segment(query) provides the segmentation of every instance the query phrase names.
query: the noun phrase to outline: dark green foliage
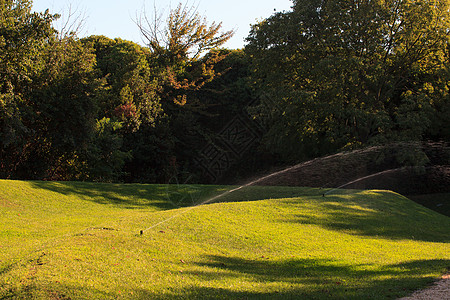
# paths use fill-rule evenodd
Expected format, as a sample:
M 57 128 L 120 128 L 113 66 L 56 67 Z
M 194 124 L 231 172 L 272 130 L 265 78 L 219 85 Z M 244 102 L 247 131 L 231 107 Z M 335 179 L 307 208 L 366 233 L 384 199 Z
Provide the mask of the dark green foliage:
M 153 56 L 147 49 L 131 42 L 118 39 L 112 40 L 102 36 L 92 36 L 81 40 L 85 46 L 93 47 L 100 76 L 106 80 L 106 88 L 99 103 L 100 108 L 99 117 L 108 118 L 108 122 L 119 125 L 113 130 L 102 133 L 94 144 L 98 154 L 94 159 L 97 163 L 95 168 L 97 175 L 90 174 L 97 180 L 102 180 L 99 171 L 111 170 L 107 174 L 108 180 L 118 180 L 154 182 L 164 178 L 164 166 L 170 155 L 171 147 L 168 147 L 169 151 L 155 151 L 155 148 L 165 148 L 165 138 L 172 139 L 169 135 L 162 139 L 157 135 L 161 130 L 154 127 L 166 126 L 163 111 L 160 104 L 160 97 L 159 93 L 161 89 L 159 69 L 153 67 Z M 111 149 L 107 149 L 109 143 L 103 144 L 102 139 L 111 139 Z M 115 164 L 111 164 L 112 157 L 116 157 Z
M 95 58 L 90 51 L 90 49 L 84 48 L 80 42 L 72 39 L 55 40 L 48 45 L 45 62 L 47 66 L 46 70 L 35 80 L 39 84 L 31 94 L 31 98 L 33 102 L 32 107 L 37 114 L 34 126 L 35 133 L 34 138 L 40 142 L 40 146 L 47 148 L 44 152 L 40 147 L 36 149 L 37 160 L 45 162 L 48 170 L 44 176 L 49 179 L 71 179 L 69 175 L 63 166 L 80 155 L 87 150 L 95 131 L 95 125 L 97 114 L 97 93 L 103 89 L 103 83 L 97 79 L 97 74 L 94 69 Z
M 234 50 L 222 49 L 217 51 L 226 56 L 224 59 L 216 64 L 215 69 L 221 76 L 217 78 L 210 83 L 206 84 L 204 89 L 201 90 L 195 95 L 208 105 L 208 111 L 201 119 L 203 125 L 213 130 L 220 131 L 229 121 L 232 118 L 238 114 L 247 114 L 246 107 L 255 100 L 255 96 L 250 84 L 250 62 L 243 50 Z
M 208 130 L 202 127 L 211 121 L 209 109 L 213 101 L 204 98 L 198 93 L 229 67 L 222 67 L 220 72 L 215 72 L 215 65 L 225 58 L 228 53 L 211 50 L 221 45 L 230 38 L 233 32 L 220 33 L 221 24 L 209 24 L 192 8 L 179 6 L 171 12 L 167 22 L 168 44 L 157 44 L 158 40 L 149 41 L 149 48 L 142 47 L 132 42 L 100 36 L 93 36 L 79 40 L 74 32 L 68 35 L 60 34 L 50 24 L 58 15 L 31 13 L 31 1 L 1 1 L 0 38 L 0 177 L 11 178 L 61 180 L 131 181 L 166 182 L 183 170 L 189 172 L 194 168 L 193 159 L 204 143 Z
M 95 68 L 96 58 L 91 48 L 83 44 L 73 36 L 58 38 L 56 32 L 51 26 L 51 21 L 57 17 L 49 14 L 34 14 L 30 13 L 31 3 L 26 1 L 16 1 L 2 5 L 2 50 L 2 73 L 1 83 L 2 87 L 1 102 L 1 154 L 0 158 L 2 177 L 13 178 L 57 179 L 62 180 L 87 178 L 91 172 L 87 172 L 87 152 L 90 156 L 90 162 L 95 151 L 88 153 L 96 145 L 98 130 L 95 123 L 98 116 L 98 105 L 105 98 L 108 88 L 105 82 Z
M 115 117 L 122 121 L 130 131 L 137 130 L 142 123 L 147 124 L 153 124 L 161 113 L 157 92 L 159 88 L 158 75 L 157 71 L 150 67 L 151 56 L 148 50 L 132 42 L 124 41 L 120 39 L 112 40 L 102 36 L 92 36 L 81 41 L 87 46 L 93 47 L 97 62 L 97 66 L 102 76 L 106 79 L 108 87 L 108 91 L 100 104 L 101 110 L 101 114 L 111 117 Z
M 33 80 L 42 70 L 44 66 L 43 52 L 46 46 L 46 41 L 51 38 L 54 32 L 51 22 L 57 17 L 46 12 L 42 14 L 31 13 L 31 1 L 0 1 L 0 8 L 0 141 L 0 177 L 15 177 L 23 164 L 29 157 L 32 150 L 38 143 L 33 138 L 35 129 L 32 123 L 36 117 L 36 113 L 30 107 L 32 102 L 29 93 L 33 85 Z M 32 177 L 33 171 L 29 170 L 28 175 Z
M 175 143 L 174 138 L 166 120 L 163 120 L 155 126 L 142 125 L 140 130 L 124 136 L 124 149 L 131 149 L 133 158 L 125 164 L 124 169 L 126 175 L 122 178 L 128 182 L 146 182 L 150 183 L 157 182 L 168 182 L 172 176 L 176 175 Z
M 32 80 L 32 76 L 41 70 L 43 66 L 41 62 L 41 50 L 46 46 L 46 42 L 54 33 L 51 23 L 58 16 L 49 14 L 48 11 L 40 14 L 31 12 L 31 1 L 27 0 L 5 0 L 0 2 L 0 92 L 3 94 L 9 93 L 18 94 L 26 91 Z
M 90 144 L 86 153 L 86 170 L 82 173 L 84 177 L 79 179 L 107 182 L 117 181 L 119 179 L 123 176 L 123 167 L 127 161 L 131 159 L 131 151 L 125 152 L 121 150 L 123 145 L 123 138 L 116 133 L 123 127 L 121 123 L 108 118 L 104 118 L 97 121 L 96 128 L 96 132 L 94 137 Z
M 446 83 L 449 77 L 447 69 L 448 59 L 447 49 L 449 21 L 447 2 L 385 1 L 330 1 L 294 1 L 293 12 L 279 13 L 253 27 L 246 51 L 252 58 L 256 86 L 270 100 L 255 109 L 254 113 L 268 124 L 270 129 L 266 136 L 267 147 L 291 160 L 314 157 L 339 150 L 392 141 L 422 140 L 431 137 L 441 139 L 446 137 L 444 131 L 432 130 L 433 119 L 442 117 L 449 100 Z
M 208 23 L 191 7 L 180 5 L 171 10 L 165 24 L 144 16 L 136 23 L 149 44 L 145 47 L 125 40 L 96 36 L 78 39 L 76 33 L 60 34 L 50 24 L 59 16 L 48 13 L 31 13 L 31 0 L 0 1 L 0 178 L 150 182 L 182 182 L 203 181 L 196 162 L 206 145 L 220 145 L 222 129 L 236 116 L 244 116 L 249 122 L 257 121 L 256 131 L 266 130 L 262 140 L 255 142 L 242 153 L 232 159 L 237 171 L 226 173 L 230 177 L 242 177 L 276 164 L 313 158 L 338 151 L 394 142 L 450 140 L 448 82 L 450 78 L 448 40 L 449 25 L 448 4 L 445 0 L 429 3 L 406 0 L 378 1 L 293 1 L 293 10 L 276 14 L 253 27 L 245 50 L 217 49 L 232 36 L 233 31 L 221 32 L 221 24 Z M 397 155 L 395 162 L 407 166 L 433 164 L 429 156 L 412 148 Z

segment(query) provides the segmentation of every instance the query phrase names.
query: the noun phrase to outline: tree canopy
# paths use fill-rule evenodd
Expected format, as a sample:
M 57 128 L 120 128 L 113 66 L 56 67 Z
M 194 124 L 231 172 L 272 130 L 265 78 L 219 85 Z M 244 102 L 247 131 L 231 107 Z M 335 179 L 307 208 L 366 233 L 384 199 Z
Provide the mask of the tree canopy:
M 449 58 L 450 9 L 448 0 L 317 0 L 293 1 L 292 10 L 277 13 L 253 26 L 245 49 L 233 50 L 220 48 L 233 35 L 233 31 L 222 31 L 222 23 L 210 23 L 191 6 L 180 4 L 170 11 L 165 20 L 156 10 L 153 17 L 144 12 L 136 23 L 146 42 L 145 46 L 121 39 L 98 36 L 79 38 L 70 25 L 59 32 L 51 25 L 59 16 L 50 12 L 34 13 L 31 0 L 0 0 L 0 178 L 23 179 L 160 182 L 194 180 L 204 180 L 198 166 L 198 157 L 229 142 L 224 140 L 225 135 L 235 143 L 246 143 L 245 124 L 225 129 L 235 117 L 251 114 L 257 125 L 251 133 L 252 143 L 263 132 L 263 139 L 245 147 L 247 156 L 234 148 L 223 151 L 240 152 L 234 163 L 238 170 L 253 170 L 258 166 L 304 160 L 343 150 L 393 142 L 436 140 L 450 141 Z M 408 159 L 426 161 L 420 154 L 414 153 Z
M 174 160 L 179 166 L 193 160 L 199 139 L 191 137 L 201 129 L 199 115 L 208 113 L 208 103 L 195 95 L 221 74 L 215 72 L 215 65 L 227 56 L 223 52 L 215 50 L 232 36 L 232 31 L 220 33 L 221 25 L 213 22 L 210 26 L 193 8 L 180 5 L 169 14 L 164 35 L 152 35 L 139 23 L 143 35 L 148 38 L 148 48 L 118 38 L 113 40 L 103 36 L 95 36 L 79 39 L 75 33 L 59 32 L 51 25 L 59 16 L 48 13 L 35 13 L 31 12 L 32 2 L 27 0 L 0 1 L 0 165 L 0 176 L 4 178 L 15 178 L 61 180 L 98 180 L 102 181 L 123 180 L 153 182 L 166 180 L 174 174 Z M 187 131 L 193 134 L 186 136 Z
M 253 77 L 257 87 L 270 101 L 255 109 L 255 114 L 268 122 L 269 131 L 266 137 L 269 146 L 286 156 L 298 159 L 302 155 L 312 157 L 342 149 L 352 148 L 374 143 L 381 143 L 394 140 L 420 140 L 428 138 L 448 138 L 434 128 L 435 118 L 448 112 L 448 75 L 449 1 L 430 1 L 400 0 L 381 1 L 365 0 L 326 0 L 322 1 L 309 0 L 305 1 L 293 1 L 293 11 L 278 13 L 254 26 L 248 39 L 246 50 L 253 60 Z

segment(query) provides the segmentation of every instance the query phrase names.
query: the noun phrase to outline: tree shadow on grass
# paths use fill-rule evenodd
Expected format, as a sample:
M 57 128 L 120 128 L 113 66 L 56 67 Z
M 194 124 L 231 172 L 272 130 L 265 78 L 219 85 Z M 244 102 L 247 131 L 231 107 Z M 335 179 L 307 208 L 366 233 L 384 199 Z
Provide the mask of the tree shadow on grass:
M 312 188 L 251 186 L 240 188 L 236 186 L 196 185 L 182 184 L 178 185 L 134 184 L 117 184 L 101 183 L 79 182 L 63 182 L 31 181 L 33 187 L 47 190 L 65 195 L 75 195 L 81 199 L 101 204 L 111 204 L 122 208 L 137 209 L 154 207 L 160 210 L 164 210 L 197 205 L 204 203 L 253 201 L 268 199 L 296 197 L 307 195 L 316 195 L 321 192 Z
M 155 208 L 159 210 L 173 209 L 174 206 L 167 198 L 164 187 L 160 185 L 146 185 L 132 184 L 128 185 L 122 184 L 97 183 L 81 182 L 59 182 L 37 181 L 31 181 L 33 187 L 40 189 L 48 190 L 57 193 L 69 196 L 74 195 L 83 200 L 94 202 L 100 204 L 107 204 L 129 209 Z
M 153 289 L 142 287 L 132 287 L 117 280 L 114 290 L 107 288 L 98 291 L 87 283 L 81 282 L 77 285 L 68 285 L 63 282 L 42 281 L 29 287 L 23 286 L 19 289 L 11 289 L 4 295 L 0 295 L 0 299 L 40 298 L 51 299 L 80 299 L 88 297 L 95 299 L 394 299 L 411 294 L 415 290 L 426 287 L 436 279 L 428 274 L 443 272 L 450 266 L 450 260 L 421 260 L 383 266 L 363 265 L 352 265 L 337 261 L 322 259 L 303 259 L 269 260 L 265 258 L 253 259 L 212 255 L 186 266 L 183 276 L 196 279 L 183 286 L 170 279 L 164 288 Z
M 201 262 L 196 264 L 208 270 L 203 272 L 191 271 L 189 275 L 200 277 L 203 286 L 190 287 L 179 292 L 178 298 L 193 299 L 395 299 L 410 294 L 414 291 L 431 283 L 436 279 L 426 275 L 432 272 L 443 272 L 450 264 L 450 260 L 421 260 L 375 268 L 370 265 L 350 265 L 340 262 L 322 259 L 293 259 L 281 261 L 271 261 L 264 258 L 257 260 L 250 260 L 237 257 L 215 256 L 206 257 L 207 262 Z M 228 282 L 223 286 L 217 287 L 217 282 Z M 235 282 L 238 286 L 233 287 L 229 282 Z
M 102 183 L 80 182 L 63 182 L 31 181 L 33 187 L 46 190 L 65 195 L 74 195 L 83 200 L 94 202 L 99 204 L 112 205 L 122 208 L 131 209 L 137 209 L 154 208 L 158 210 L 165 210 L 196 205 L 198 201 L 205 198 L 214 196 L 224 191 L 225 187 L 215 186 L 183 185 L 136 184 L 122 184 Z
M 310 197 L 306 199 L 313 203 L 320 214 L 314 214 L 314 218 L 308 213 L 295 213 L 290 219 L 286 219 L 286 222 L 317 225 L 328 229 L 342 231 L 352 234 L 378 237 L 397 240 L 403 239 L 442 243 L 450 243 L 450 218 L 434 212 L 394 193 L 386 191 L 365 191 L 354 197 L 346 197 L 346 195 L 335 195 L 323 197 Z M 285 203 L 294 207 L 299 204 L 298 199 L 287 199 Z

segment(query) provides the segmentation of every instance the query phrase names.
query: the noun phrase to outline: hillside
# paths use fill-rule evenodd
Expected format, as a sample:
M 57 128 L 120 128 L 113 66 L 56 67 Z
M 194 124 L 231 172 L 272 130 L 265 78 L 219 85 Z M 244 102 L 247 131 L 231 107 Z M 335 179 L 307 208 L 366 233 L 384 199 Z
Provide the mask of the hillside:
M 225 186 L 116 185 L 112 184 L 0 181 L 0 299 L 190 299 L 194 298 L 225 299 L 297 299 L 301 297 L 312 299 L 396 299 L 432 282 L 450 267 L 450 218 L 431 211 L 395 193 L 380 190 L 364 191 L 338 191 L 322 197 L 323 190 L 285 187 L 248 187 L 216 199 L 224 202 L 192 207 L 181 207 L 188 204 L 197 203 L 233 188 Z

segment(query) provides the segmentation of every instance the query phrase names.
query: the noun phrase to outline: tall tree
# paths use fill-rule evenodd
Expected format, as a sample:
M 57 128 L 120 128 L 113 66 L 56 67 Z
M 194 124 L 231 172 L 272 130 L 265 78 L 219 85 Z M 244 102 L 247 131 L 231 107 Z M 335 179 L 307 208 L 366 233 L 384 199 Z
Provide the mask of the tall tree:
M 437 103 L 448 102 L 448 54 L 447 49 L 450 25 L 449 4 L 447 0 L 425 1 L 407 0 L 371 1 L 367 0 L 325 1 L 308 0 L 304 1 L 293 1 L 293 11 L 279 13 L 254 26 L 248 39 L 247 53 L 252 57 L 255 83 L 269 101 L 255 110 L 255 114 L 263 117 L 270 129 L 266 137 L 269 147 L 293 159 L 322 155 L 340 149 L 351 148 L 371 143 L 393 140 L 421 140 L 428 134 L 432 118 L 437 109 Z
M 206 59 L 200 59 L 204 54 L 220 47 L 234 35 L 233 31 L 221 32 L 222 23 L 217 24 L 214 22 L 209 25 L 206 19 L 199 14 L 195 8 L 180 3 L 176 8 L 171 10 L 165 23 L 156 10 L 153 19 L 144 13 L 137 23 L 142 34 L 162 71 L 161 73 L 164 79 L 164 94 L 168 101 L 181 105 L 186 104 L 189 91 L 197 91 L 208 82 L 212 81 L 216 75 L 214 68 L 215 64 L 226 57 L 219 52 L 215 52 Z
M 113 40 L 103 36 L 92 36 L 82 40 L 86 47 L 92 47 L 96 56 L 100 78 L 105 78 L 106 84 L 106 89 L 99 103 L 100 108 L 98 125 L 99 131 L 90 151 L 89 165 L 94 167 L 92 176 L 104 180 L 108 178 L 104 173 L 110 174 L 109 179 L 119 178 L 128 181 L 151 182 L 164 181 L 167 166 L 172 155 L 172 136 L 168 133 L 165 115 L 160 103 L 161 82 L 160 77 L 160 67 L 155 64 L 154 55 L 146 48 L 131 42 L 118 39 Z M 125 159 L 126 161 L 121 167 L 122 174 L 116 170 Z
M 31 150 L 28 162 L 25 166 L 28 170 L 32 164 L 40 162 L 40 164 L 35 166 L 37 178 L 54 179 L 74 179 L 70 170 L 77 164 L 81 163 L 83 154 L 87 151 L 95 132 L 98 107 L 98 100 L 104 88 L 104 82 L 98 78 L 95 68 L 95 57 L 90 49 L 86 48 L 78 39 L 67 37 L 61 40 L 56 38 L 49 41 L 44 52 L 45 58 L 43 63 L 45 67 L 34 79 L 33 89 L 28 93 L 29 101 L 28 109 L 34 112 L 35 116 L 29 120 L 30 127 L 34 130 L 33 140 L 39 144 Z
M 105 78 L 109 90 L 99 104 L 101 108 L 101 117 L 114 117 L 120 120 L 130 131 L 137 130 L 141 124 L 151 125 L 155 123 L 157 118 L 162 114 L 158 92 L 160 88 L 159 75 L 158 70 L 151 67 L 151 54 L 148 49 L 132 42 L 119 39 L 113 40 L 103 36 L 92 36 L 82 39 L 83 44 L 89 48 L 93 47 L 96 58 L 97 67 L 100 72 L 100 76 Z
M 14 177 L 18 168 L 27 158 L 29 152 L 37 143 L 33 140 L 34 130 L 29 121 L 35 117 L 35 113 L 27 107 L 30 105 L 29 93 L 33 85 L 33 78 L 42 71 L 45 65 L 43 54 L 48 41 L 52 38 L 55 32 L 51 25 L 52 21 L 58 16 L 47 13 L 31 13 L 32 2 L 25 0 L 1 0 L 0 5 L 0 177 Z
M 231 31 L 222 32 L 222 23 L 210 23 L 197 12 L 195 7 L 179 4 L 169 12 L 167 19 L 163 19 L 156 9 L 153 18 L 144 12 L 137 23 L 151 53 L 151 66 L 159 71 L 159 81 L 161 85 L 159 92 L 162 107 L 167 117 L 165 121 L 166 130 L 157 130 L 156 136 L 166 136 L 169 132 L 171 143 L 162 143 L 162 148 L 158 152 L 169 153 L 166 146 L 170 146 L 174 151 L 170 159 L 172 165 L 177 166 L 181 169 L 187 168 L 191 169 L 194 157 L 198 154 L 198 145 L 204 143 L 204 133 L 198 118 L 208 112 L 208 102 L 198 97 L 200 92 L 204 87 L 222 74 L 216 71 L 216 66 L 229 54 L 222 51 L 216 51 L 235 33 Z M 171 174 L 165 174 L 170 177 L 176 175 L 175 168 L 171 168 Z
M 48 13 L 31 13 L 31 1 L 1 1 L 0 6 L 1 11 L 0 22 L 0 156 L 0 176 L 10 178 L 43 179 L 76 179 L 84 176 L 85 170 L 81 167 L 84 163 L 86 154 L 96 131 L 97 101 L 104 88 L 103 80 L 99 80 L 95 68 L 95 58 L 91 49 L 84 47 L 74 34 L 59 35 L 51 23 L 59 16 Z

